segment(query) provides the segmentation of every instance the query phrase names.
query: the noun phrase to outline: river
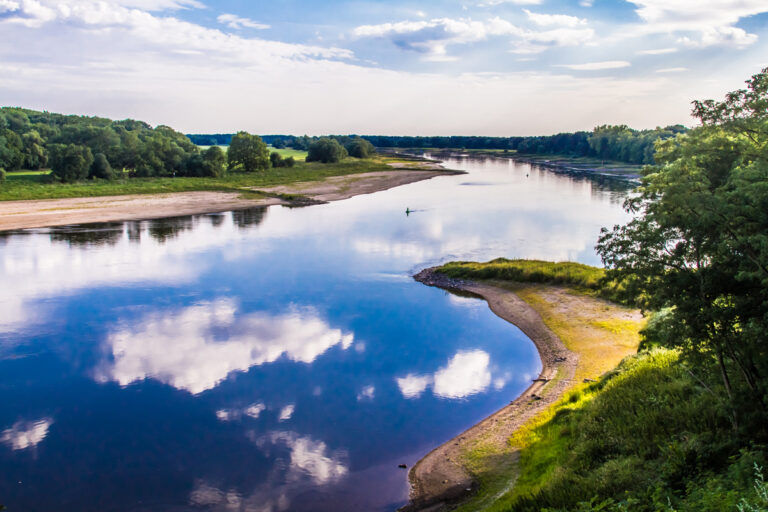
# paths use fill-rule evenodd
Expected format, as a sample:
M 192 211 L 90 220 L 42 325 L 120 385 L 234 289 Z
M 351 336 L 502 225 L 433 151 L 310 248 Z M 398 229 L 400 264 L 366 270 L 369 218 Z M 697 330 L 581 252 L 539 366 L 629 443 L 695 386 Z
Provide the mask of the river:
M 407 500 L 406 469 L 425 453 L 514 399 L 540 371 L 540 361 L 532 342 L 515 327 L 494 316 L 481 300 L 459 297 L 416 283 L 410 276 L 422 268 L 452 260 L 488 260 L 499 256 L 599 263 L 594 248 L 600 228 L 628 220 L 621 207 L 626 188 L 554 173 L 504 159 L 448 158 L 445 167 L 469 171 L 329 204 L 302 208 L 274 207 L 170 219 L 0 233 L 0 501 L 11 511 L 392 511 Z

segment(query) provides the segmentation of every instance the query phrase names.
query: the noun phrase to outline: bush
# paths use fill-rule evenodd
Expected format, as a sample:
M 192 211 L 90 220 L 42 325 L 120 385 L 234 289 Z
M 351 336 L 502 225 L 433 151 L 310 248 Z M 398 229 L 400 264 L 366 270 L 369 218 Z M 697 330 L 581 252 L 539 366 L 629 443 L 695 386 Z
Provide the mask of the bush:
M 0 168 L 0 182 L 4 182 L 6 179 L 6 172 L 4 168 Z
M 306 159 L 307 162 L 336 163 L 348 156 L 347 150 L 336 140 L 324 137 L 312 142 L 309 147 L 308 155 Z
M 350 156 L 363 159 L 373 157 L 376 153 L 375 147 L 369 142 L 359 137 L 357 137 L 347 144 L 346 148 Z
M 102 153 L 97 153 L 94 157 L 93 163 L 90 168 L 89 174 L 88 178 L 94 178 L 110 180 L 115 179 L 115 174 L 106 156 Z

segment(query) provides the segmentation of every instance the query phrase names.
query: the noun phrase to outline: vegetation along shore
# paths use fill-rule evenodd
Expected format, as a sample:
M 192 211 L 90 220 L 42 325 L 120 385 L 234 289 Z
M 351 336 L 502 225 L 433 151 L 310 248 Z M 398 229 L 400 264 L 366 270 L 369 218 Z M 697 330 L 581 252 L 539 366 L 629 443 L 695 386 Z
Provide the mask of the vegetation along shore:
M 485 263 L 457 262 L 419 274 L 418 280 L 446 288 L 467 291 L 486 298 L 494 311 L 500 312 L 498 290 L 513 292 L 538 313 L 563 346 L 537 334 L 515 315 L 508 316 L 541 347 L 555 347 L 561 354 L 555 377 L 471 430 L 428 455 L 411 471 L 414 495 L 411 510 L 448 508 L 444 498 L 459 499 L 450 506 L 460 511 L 721 511 L 760 512 L 768 510 L 768 485 L 765 480 L 768 409 L 768 355 L 766 348 L 768 289 L 768 162 L 765 155 L 768 142 L 768 72 L 767 68 L 747 82 L 747 88 L 729 93 L 724 101 L 694 101 L 693 113 L 702 126 L 656 145 L 655 165 L 644 168 L 640 189 L 624 203 L 634 220 L 602 231 L 596 249 L 606 269 L 581 265 L 498 259 Z M 461 483 L 466 496 L 439 494 L 445 490 L 432 485 L 431 471 L 441 475 L 443 485 Z M 544 380 L 553 370 L 543 349 Z M 647 323 L 643 328 L 637 309 L 646 313 Z

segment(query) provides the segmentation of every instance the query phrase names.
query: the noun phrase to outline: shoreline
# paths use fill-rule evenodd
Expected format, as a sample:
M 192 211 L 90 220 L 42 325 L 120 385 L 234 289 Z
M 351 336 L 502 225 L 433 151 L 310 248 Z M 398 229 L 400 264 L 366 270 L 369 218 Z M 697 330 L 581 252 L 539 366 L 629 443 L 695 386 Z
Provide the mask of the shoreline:
M 178 216 L 214 213 L 271 205 L 304 206 L 331 202 L 380 191 L 441 176 L 464 174 L 464 172 L 439 168 L 435 165 L 418 169 L 393 167 L 393 170 L 334 176 L 316 181 L 302 182 L 255 189 L 250 188 L 237 192 L 205 191 L 89 197 L 57 199 L 6 201 L 0 202 L 0 232 L 25 229 L 96 223 L 154 219 Z M 254 198 L 246 198 L 246 193 L 261 196 Z
M 479 442 L 487 441 L 489 437 L 495 442 L 505 443 L 507 438 L 527 421 L 557 401 L 572 383 L 578 361 L 578 355 L 568 350 L 558 336 L 546 326 L 540 314 L 513 292 L 493 285 L 449 278 L 436 272 L 434 267 L 423 270 L 414 276 L 415 280 L 423 284 L 451 291 L 458 291 L 476 296 L 485 300 L 496 315 L 516 326 L 534 342 L 542 362 L 542 369 L 538 378 L 518 397 L 509 404 L 430 452 L 421 459 L 409 470 L 408 477 L 411 488 L 409 504 L 398 510 L 405 512 L 439 510 L 448 503 L 459 501 L 472 493 L 476 486 L 475 481 L 465 466 L 459 462 L 461 455 Z

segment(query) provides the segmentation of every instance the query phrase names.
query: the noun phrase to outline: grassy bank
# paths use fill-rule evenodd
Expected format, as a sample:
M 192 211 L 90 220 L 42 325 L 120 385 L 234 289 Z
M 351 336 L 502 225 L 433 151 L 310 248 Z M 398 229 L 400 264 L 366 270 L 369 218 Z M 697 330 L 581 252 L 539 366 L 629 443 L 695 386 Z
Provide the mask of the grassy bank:
M 485 263 L 471 262 L 449 262 L 436 270 L 452 278 L 479 280 L 494 280 L 569 286 L 578 291 L 621 303 L 621 288 L 617 283 L 605 281 L 605 273 L 603 269 L 572 262 L 551 262 L 536 260 L 511 260 L 503 258 L 498 258 Z
M 705 384 L 680 361 L 678 352 L 657 347 L 636 353 L 642 324 L 615 313 L 624 309 L 593 297 L 601 294 L 603 270 L 583 265 L 522 260 L 496 260 L 486 263 L 450 263 L 439 270 L 452 277 L 479 280 L 513 291 L 540 313 L 544 321 L 579 358 L 573 385 L 563 398 L 523 426 L 501 449 L 488 444 L 475 447 L 464 455 L 479 484 L 479 491 L 457 510 L 505 512 L 562 511 L 719 511 L 768 512 L 768 488 L 761 479 L 766 461 L 766 447 L 733 435 L 726 408 L 716 397 L 719 390 Z
M 389 160 L 382 158 L 363 160 L 349 158 L 339 163 L 329 164 L 298 162 L 294 168 L 274 168 L 254 173 L 233 173 L 221 178 L 198 178 L 186 177 L 164 178 L 128 178 L 111 181 L 97 180 L 68 184 L 52 183 L 46 172 L 16 172 L 8 173 L 6 181 L 0 184 L 0 201 L 42 199 L 51 199 L 136 194 L 152 194 L 193 191 L 214 191 L 241 192 L 245 189 L 287 184 L 303 181 L 319 180 L 328 177 L 378 171 L 390 171 Z

